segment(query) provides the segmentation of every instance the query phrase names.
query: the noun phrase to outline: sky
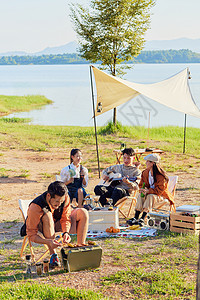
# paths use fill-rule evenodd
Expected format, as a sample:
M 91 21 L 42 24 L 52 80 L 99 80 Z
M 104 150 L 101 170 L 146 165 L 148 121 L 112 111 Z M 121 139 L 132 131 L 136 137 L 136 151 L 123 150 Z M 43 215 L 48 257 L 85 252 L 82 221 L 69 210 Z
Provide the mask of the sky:
M 25 51 L 30 53 L 40 51 L 48 47 L 60 46 L 72 41 L 76 40 L 76 35 L 73 29 L 69 16 L 69 3 L 76 0 L 0 0 L 0 53 L 11 51 Z M 200 0 L 157 0 L 155 6 L 152 10 L 151 23 L 151 27 L 145 35 L 145 40 L 167 40 L 185 37 L 195 39 L 200 37 L 200 20 L 199 16 L 200 6 Z M 78 2 L 84 5 L 88 5 L 89 0 L 79 0 Z

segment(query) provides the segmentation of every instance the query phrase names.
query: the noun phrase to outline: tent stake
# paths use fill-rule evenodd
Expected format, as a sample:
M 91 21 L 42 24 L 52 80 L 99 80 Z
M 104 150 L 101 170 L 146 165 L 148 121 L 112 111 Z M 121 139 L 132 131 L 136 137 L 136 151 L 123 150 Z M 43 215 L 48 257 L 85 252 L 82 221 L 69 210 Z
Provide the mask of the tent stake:
M 186 116 L 187 116 L 185 113 L 184 127 L 184 140 L 183 149 L 183 153 L 185 153 L 185 147 L 186 133 Z
M 98 167 L 99 179 L 100 177 L 100 166 L 99 159 L 98 144 L 97 136 L 96 123 L 95 111 L 94 96 L 93 88 L 92 73 L 92 66 L 90 66 L 90 72 L 91 86 L 92 98 L 93 108 L 94 124 L 95 131 L 96 145 L 97 159 L 98 163 Z

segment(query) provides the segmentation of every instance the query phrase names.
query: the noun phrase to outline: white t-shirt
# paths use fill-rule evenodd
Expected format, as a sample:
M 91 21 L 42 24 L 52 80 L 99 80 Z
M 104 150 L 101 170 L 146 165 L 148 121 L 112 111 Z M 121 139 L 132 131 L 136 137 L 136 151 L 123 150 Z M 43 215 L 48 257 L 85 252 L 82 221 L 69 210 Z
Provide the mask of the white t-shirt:
M 79 165 L 76 167 L 73 163 L 73 161 L 71 164 L 66 167 L 64 167 L 61 171 L 60 175 L 61 177 L 61 181 L 65 182 L 69 180 L 70 178 L 69 168 L 70 169 L 74 169 L 76 173 L 73 177 L 74 178 L 80 178 L 80 165 Z M 86 187 L 88 184 L 89 178 L 88 176 L 88 172 L 87 168 L 86 168 L 82 166 L 82 172 L 84 175 L 86 183 L 85 186 L 83 183 L 83 187 Z
M 151 171 L 149 171 L 149 180 L 150 188 L 154 189 L 155 188 L 154 183 L 154 179 L 152 175 L 151 176 Z

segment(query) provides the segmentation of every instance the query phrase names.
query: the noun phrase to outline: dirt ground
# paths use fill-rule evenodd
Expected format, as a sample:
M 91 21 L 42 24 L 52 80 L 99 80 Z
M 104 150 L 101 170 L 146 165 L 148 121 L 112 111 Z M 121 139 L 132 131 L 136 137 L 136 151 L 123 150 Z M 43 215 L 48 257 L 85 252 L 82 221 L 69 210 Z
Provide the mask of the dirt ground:
M 7 176 L 5 174 L 1 175 L 0 180 L 1 185 L 0 196 L 1 206 L 0 221 L 9 221 L 19 219 L 21 219 L 21 215 L 18 206 L 18 199 L 34 199 L 36 196 L 45 191 L 48 185 L 55 180 L 55 175 L 60 173 L 60 170 L 68 164 L 68 160 L 66 158 L 66 151 L 58 150 L 55 149 L 50 152 L 40 152 L 16 150 L 1 151 L 0 162 L 0 173 L 3 168 Z M 199 164 L 196 164 L 194 158 L 193 166 L 187 174 L 182 171 L 177 172 L 174 174 L 179 176 L 176 192 L 176 207 L 185 204 L 193 204 L 195 205 L 200 204 L 200 171 Z M 96 174 L 92 174 L 89 184 L 87 188 L 87 192 L 93 194 L 94 187 L 99 181 L 97 171 Z
M 1 208 L 0 219 L 2 221 L 9 221 L 17 219 L 21 219 L 21 214 L 18 208 L 18 199 L 34 199 L 38 195 L 45 191 L 48 185 L 55 180 L 55 175 L 60 173 L 60 170 L 68 164 L 68 162 L 65 158 L 66 152 L 57 151 L 55 150 L 51 152 L 37 152 L 29 151 L 9 150 L 11 151 L 1 152 L 0 161 L 1 165 L 0 170 L 4 169 L 7 176 L 4 175 L 0 177 L 1 188 L 0 193 Z M 91 179 L 88 186 L 87 191 L 93 192 L 93 186 L 100 180 L 97 178 L 95 179 Z
M 48 185 L 55 180 L 55 175 L 60 173 L 61 169 L 69 163 L 66 158 L 66 150 L 60 151 L 52 150 L 49 152 L 39 152 L 11 149 L 7 151 L 1 151 L 0 160 L 1 165 L 0 170 L 2 174 L 0 178 L 1 187 L 0 194 L 1 209 L 0 216 L 0 241 L 15 238 L 15 245 L 6 246 L 7 248 L 20 249 L 22 240 L 18 235 L 22 220 L 21 214 L 18 207 L 18 199 L 34 199 L 36 196 L 45 191 Z M 196 163 L 197 159 L 193 158 L 193 166 L 187 174 L 183 171 L 175 172 L 179 177 L 176 193 L 176 206 L 188 204 L 200 205 L 200 169 L 198 163 Z M 100 269 L 97 273 L 89 271 L 79 272 L 78 278 L 73 274 L 55 276 L 55 281 L 57 286 L 62 285 L 67 278 L 67 286 L 80 289 L 84 288 L 96 291 L 99 289 L 96 283 L 100 277 L 110 273 L 117 272 L 120 268 L 116 266 L 109 267 L 109 257 L 105 262 L 102 258 L 102 264 Z M 93 194 L 93 188 L 99 182 L 97 171 L 90 181 L 86 192 Z M 45 278 L 45 283 L 53 284 L 53 279 Z M 5 225 L 16 220 L 16 224 L 11 227 Z M 116 285 L 116 291 L 110 291 L 110 295 L 118 294 Z M 123 300 L 123 291 L 119 291 Z M 3 261 L 4 258 L 0 256 L 0 261 Z M 102 241 L 98 242 L 101 246 Z M 155 242 L 152 240 L 151 245 Z

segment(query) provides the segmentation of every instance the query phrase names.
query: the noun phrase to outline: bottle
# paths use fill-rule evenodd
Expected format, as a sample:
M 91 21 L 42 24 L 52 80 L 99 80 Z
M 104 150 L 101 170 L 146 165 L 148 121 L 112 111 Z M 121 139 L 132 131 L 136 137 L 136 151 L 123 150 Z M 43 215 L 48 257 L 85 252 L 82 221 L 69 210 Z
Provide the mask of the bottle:
M 49 261 L 50 260 L 46 259 L 43 261 L 43 267 L 44 273 L 48 273 L 49 271 Z
M 31 255 L 26 255 L 26 272 L 27 274 L 31 274 L 32 273 L 31 268 Z
M 144 198 L 145 196 L 143 192 L 141 192 L 141 197 Z M 144 190 L 145 187 L 145 183 L 143 182 L 142 187 Z
M 120 150 L 122 151 L 126 148 L 126 144 L 125 143 L 121 143 Z

